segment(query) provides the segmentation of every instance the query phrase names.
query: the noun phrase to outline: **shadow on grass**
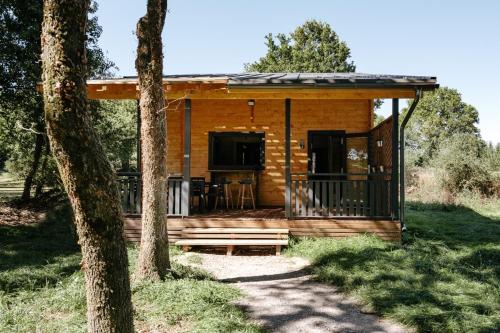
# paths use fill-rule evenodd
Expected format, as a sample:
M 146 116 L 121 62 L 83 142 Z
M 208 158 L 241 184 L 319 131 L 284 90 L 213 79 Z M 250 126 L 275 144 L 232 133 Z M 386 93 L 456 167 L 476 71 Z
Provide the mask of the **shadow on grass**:
M 346 291 L 355 293 L 378 313 L 390 316 L 406 324 L 416 327 L 419 332 L 500 332 L 500 281 L 500 221 L 485 217 L 468 208 L 418 204 L 412 204 L 407 215 L 408 231 L 404 238 L 402 246 L 385 243 L 373 237 L 362 237 L 357 240 L 325 241 L 319 239 L 315 250 L 302 249 L 313 259 L 313 271 L 320 279 L 334 284 Z
M 0 290 L 11 292 L 21 289 L 32 289 L 54 284 L 60 281 L 62 277 L 70 275 L 79 270 L 80 254 L 73 229 L 71 208 L 66 205 L 61 205 L 47 213 L 45 220 L 40 223 L 29 225 L 7 226 L 0 226 Z

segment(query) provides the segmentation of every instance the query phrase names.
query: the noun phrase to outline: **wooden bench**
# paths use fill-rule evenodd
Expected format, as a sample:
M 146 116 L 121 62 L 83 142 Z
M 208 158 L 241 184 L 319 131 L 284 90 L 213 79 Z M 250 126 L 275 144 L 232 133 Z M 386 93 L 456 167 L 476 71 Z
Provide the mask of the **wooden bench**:
M 246 228 L 187 228 L 182 230 L 181 235 L 181 239 L 174 243 L 177 245 L 182 246 L 184 251 L 188 250 L 190 246 L 202 245 L 205 246 L 227 246 L 227 255 L 232 255 L 235 246 L 275 246 L 276 250 L 276 255 L 280 255 L 282 245 L 288 245 L 288 238 L 289 230 L 280 228 L 276 229 Z

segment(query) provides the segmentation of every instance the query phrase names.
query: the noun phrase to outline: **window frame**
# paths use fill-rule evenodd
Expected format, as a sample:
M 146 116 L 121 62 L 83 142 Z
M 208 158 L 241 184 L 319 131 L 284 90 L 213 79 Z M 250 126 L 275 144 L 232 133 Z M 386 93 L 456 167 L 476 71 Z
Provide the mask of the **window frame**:
M 209 171 L 226 170 L 244 171 L 249 170 L 265 170 L 265 132 L 249 131 L 218 132 L 212 131 L 208 133 L 208 167 Z M 239 164 L 231 165 L 214 165 L 214 145 L 216 137 L 244 137 L 250 135 L 259 136 L 261 140 L 261 153 L 262 155 L 260 159 L 261 163 L 256 165 L 237 165 Z

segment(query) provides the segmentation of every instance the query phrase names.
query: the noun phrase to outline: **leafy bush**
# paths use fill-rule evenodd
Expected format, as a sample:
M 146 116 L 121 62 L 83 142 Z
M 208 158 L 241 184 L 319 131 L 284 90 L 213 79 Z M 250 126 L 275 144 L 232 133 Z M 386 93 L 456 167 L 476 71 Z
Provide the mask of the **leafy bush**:
M 462 134 L 454 135 L 448 139 L 442 141 L 432 162 L 435 167 L 440 171 L 440 179 L 444 189 L 455 195 L 460 192 L 465 191 L 479 192 L 484 195 L 492 195 L 495 191 L 495 184 L 498 180 L 486 158 L 486 147 L 483 141 L 477 136 L 473 134 Z

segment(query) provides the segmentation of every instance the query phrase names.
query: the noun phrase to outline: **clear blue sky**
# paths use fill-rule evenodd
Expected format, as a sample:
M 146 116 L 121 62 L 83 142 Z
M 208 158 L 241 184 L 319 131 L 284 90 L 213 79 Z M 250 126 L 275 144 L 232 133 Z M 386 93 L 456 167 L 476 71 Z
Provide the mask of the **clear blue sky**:
M 289 32 L 309 18 L 328 22 L 350 48 L 358 72 L 396 74 L 435 75 L 441 85 L 456 88 L 461 92 L 465 101 L 479 109 L 482 137 L 489 141 L 500 142 L 500 85 L 500 1 L 436 1 L 432 0 L 410 1 L 368 0 L 362 1 L 330 0 L 169 0 L 169 11 L 164 32 L 165 74 L 242 72 L 244 63 L 253 61 L 265 54 L 264 36 L 268 33 Z M 136 42 L 134 34 L 136 21 L 145 13 L 145 0 L 107 0 L 99 2 L 98 18 L 104 32 L 99 43 L 119 68 L 118 75 L 136 75 L 134 66 Z M 389 106 L 387 102 L 381 112 L 386 113 Z

